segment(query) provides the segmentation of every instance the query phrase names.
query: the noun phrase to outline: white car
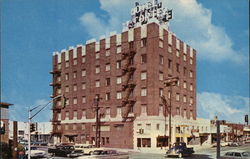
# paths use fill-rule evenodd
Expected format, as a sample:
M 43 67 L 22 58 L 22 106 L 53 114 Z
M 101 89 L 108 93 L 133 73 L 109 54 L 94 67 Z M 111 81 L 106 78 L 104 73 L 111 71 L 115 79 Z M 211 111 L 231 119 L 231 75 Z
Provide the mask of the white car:
M 225 155 L 220 158 L 221 159 L 250 159 L 250 153 L 245 151 L 229 151 L 231 152 L 226 152 Z
M 77 144 L 75 145 L 74 146 L 75 150 L 82 150 L 84 153 L 85 154 L 91 155 L 95 150 L 101 150 L 104 148 L 97 148 L 93 145 L 87 144 Z
M 38 150 L 37 147 L 31 147 L 31 155 L 29 156 L 34 157 L 45 157 L 46 156 L 46 152 L 42 150 Z M 28 156 L 28 150 L 27 148 L 26 153 Z

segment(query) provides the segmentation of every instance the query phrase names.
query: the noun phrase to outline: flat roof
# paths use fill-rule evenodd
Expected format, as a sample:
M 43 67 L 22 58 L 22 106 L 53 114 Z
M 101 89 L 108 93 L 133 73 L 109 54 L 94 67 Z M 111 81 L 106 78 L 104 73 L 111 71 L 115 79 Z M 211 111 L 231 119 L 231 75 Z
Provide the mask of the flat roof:
M 12 105 L 14 105 L 9 103 L 4 102 L 0 102 L 0 107 L 7 108 Z

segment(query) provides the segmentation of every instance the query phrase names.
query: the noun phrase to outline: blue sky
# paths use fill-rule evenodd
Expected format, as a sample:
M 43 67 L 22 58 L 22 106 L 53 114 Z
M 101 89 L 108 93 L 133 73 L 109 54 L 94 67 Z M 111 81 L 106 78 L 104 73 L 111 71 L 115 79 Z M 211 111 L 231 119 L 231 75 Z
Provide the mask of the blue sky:
M 100 35 L 107 34 L 112 31 L 121 32 L 122 28 L 122 23 L 130 19 L 130 10 L 134 5 L 134 0 L 127 1 L 121 0 L 93 0 L 91 1 L 82 0 L 0 0 L 1 5 L 1 101 L 9 102 L 15 104 L 10 109 L 10 119 L 15 120 L 27 121 L 27 108 L 45 103 L 50 100 L 49 96 L 53 93 L 49 84 L 51 81 L 51 76 L 49 73 L 52 67 L 52 52 L 61 50 L 79 44 L 83 44 L 88 40 L 92 38 L 99 39 Z M 162 0 L 163 4 L 168 8 L 173 9 L 174 16 L 170 23 L 170 30 L 174 32 L 180 38 L 198 50 L 197 65 L 197 101 L 198 117 L 211 118 L 216 114 L 221 118 L 237 122 L 243 122 L 243 115 L 248 112 L 249 100 L 249 0 L 219 0 Z M 40 121 L 50 121 L 51 111 L 49 107 L 33 120 Z M 145 0 L 138 2 L 143 3 Z

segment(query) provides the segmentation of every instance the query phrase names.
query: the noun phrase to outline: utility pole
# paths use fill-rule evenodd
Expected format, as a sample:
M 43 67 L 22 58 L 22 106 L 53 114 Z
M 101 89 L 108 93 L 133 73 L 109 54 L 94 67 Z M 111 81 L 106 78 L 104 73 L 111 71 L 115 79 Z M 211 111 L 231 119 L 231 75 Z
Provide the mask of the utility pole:
M 170 99 L 169 106 L 169 150 L 171 147 L 171 140 L 172 134 L 171 123 L 172 107 L 172 102 L 171 104 L 172 98 L 172 86 L 176 86 L 178 82 L 179 78 L 180 77 L 169 77 L 171 78 L 167 78 L 165 82 L 164 81 L 165 87 L 170 87 L 170 95 L 169 99 L 170 97 L 169 101 Z
M 17 130 L 18 128 L 17 121 L 13 121 L 13 149 L 12 156 L 14 159 L 17 158 Z
M 219 159 L 220 157 L 220 138 L 221 140 L 220 131 L 220 121 L 218 120 L 216 120 L 217 132 L 217 153 L 216 158 Z
M 52 100 L 62 97 L 63 105 L 64 107 L 66 103 L 66 102 L 65 98 L 66 99 L 63 95 L 59 95 L 55 97 L 51 100 L 45 105 L 40 109 L 33 115 L 31 115 L 31 112 L 36 109 L 40 107 L 41 106 L 43 105 L 39 105 L 31 109 L 29 107 L 28 114 L 28 159 L 30 159 L 31 155 L 30 157 L 31 153 L 31 121 L 33 117 L 34 117 L 44 109 L 51 103 L 54 101 Z
M 98 149 L 100 146 L 100 137 L 101 139 L 100 135 L 101 137 L 100 124 L 100 119 L 99 112 L 100 106 L 99 108 L 99 103 L 101 99 L 99 96 L 100 95 L 96 95 L 94 100 L 96 115 L 96 132 L 95 139 L 96 137 L 95 144 L 95 145 Z
M 163 105 L 164 105 L 164 126 L 165 124 L 164 129 L 165 127 L 164 134 L 164 146 L 166 149 L 166 140 L 167 142 L 166 137 L 166 117 L 167 111 L 169 115 L 169 110 L 167 106 L 167 101 L 164 95 L 161 96 L 161 97 Z

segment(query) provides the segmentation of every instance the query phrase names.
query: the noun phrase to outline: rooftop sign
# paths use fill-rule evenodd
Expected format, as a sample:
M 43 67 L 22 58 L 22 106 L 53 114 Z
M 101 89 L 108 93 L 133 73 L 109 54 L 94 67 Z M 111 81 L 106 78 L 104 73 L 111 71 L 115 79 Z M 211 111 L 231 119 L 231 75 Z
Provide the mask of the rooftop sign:
M 124 27 L 127 27 L 128 29 L 136 27 L 136 26 L 146 24 L 152 20 L 155 20 L 159 22 L 159 24 L 166 24 L 171 18 L 172 20 L 172 10 L 169 10 L 162 7 L 162 2 L 159 2 L 158 4 L 158 0 L 153 0 L 152 2 L 148 2 L 144 4 L 140 5 L 139 2 L 136 2 L 135 4 L 135 8 L 132 8 L 131 11 L 131 20 L 126 22 Z

